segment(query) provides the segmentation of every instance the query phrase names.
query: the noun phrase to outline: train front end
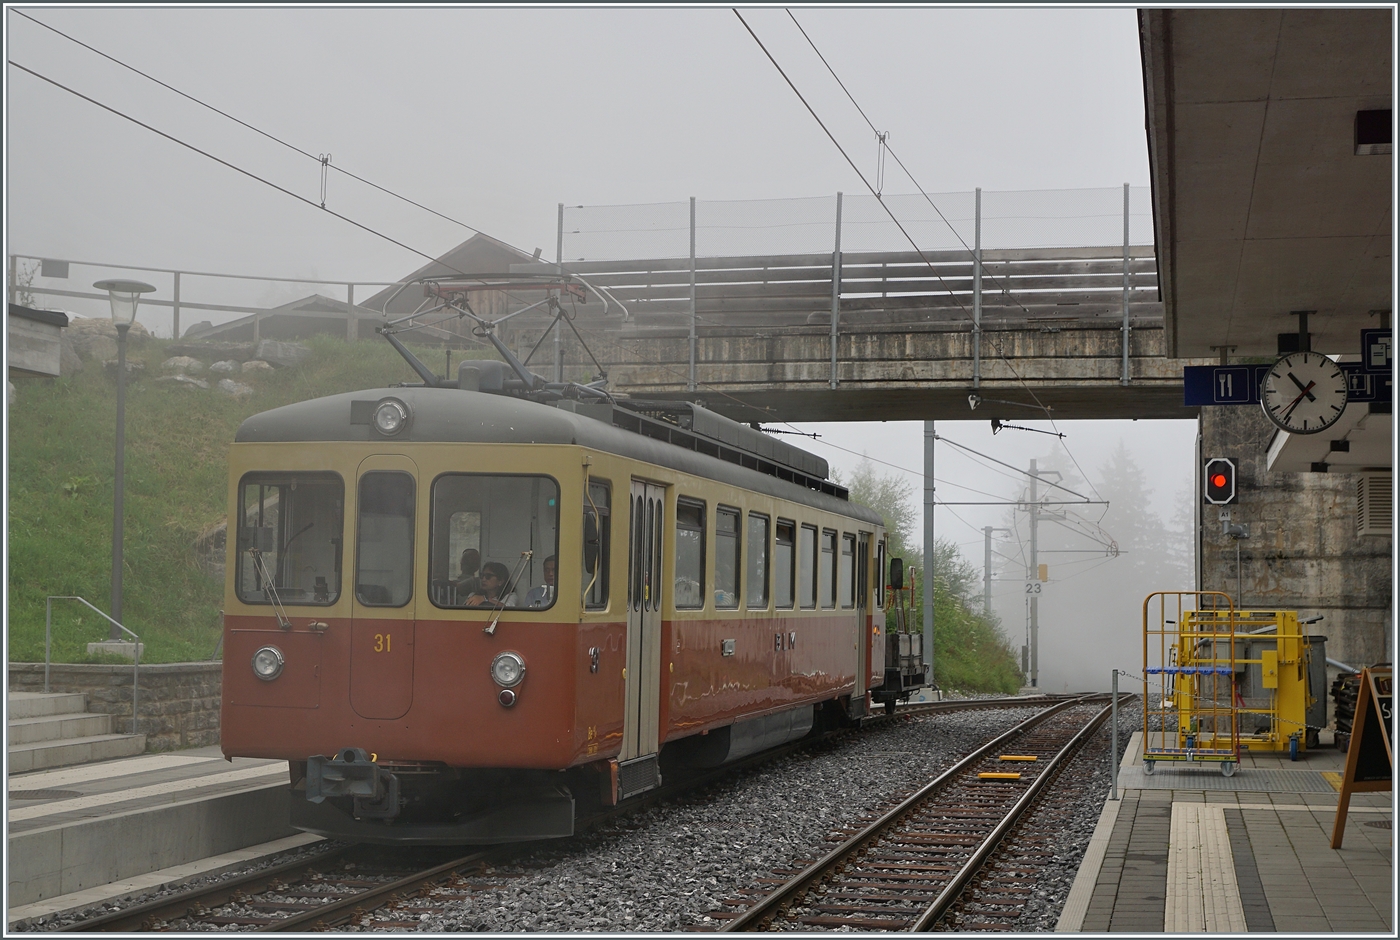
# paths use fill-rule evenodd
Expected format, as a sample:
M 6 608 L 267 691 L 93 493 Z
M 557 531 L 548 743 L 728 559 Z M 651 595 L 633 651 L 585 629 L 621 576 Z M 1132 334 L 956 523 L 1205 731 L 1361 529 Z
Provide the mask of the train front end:
M 581 622 L 599 570 L 598 521 L 610 494 L 587 483 L 587 471 L 562 427 L 497 397 L 487 419 L 462 404 L 466 394 L 414 389 L 385 389 L 304 402 L 249 418 L 231 450 L 221 742 L 225 755 L 285 759 L 290 765 L 292 825 L 330 837 L 385 843 L 470 844 L 558 837 L 573 833 L 576 794 L 598 792 L 590 763 L 610 738 L 620 738 L 621 678 L 609 689 L 598 674 L 598 651 L 619 645 L 606 622 Z

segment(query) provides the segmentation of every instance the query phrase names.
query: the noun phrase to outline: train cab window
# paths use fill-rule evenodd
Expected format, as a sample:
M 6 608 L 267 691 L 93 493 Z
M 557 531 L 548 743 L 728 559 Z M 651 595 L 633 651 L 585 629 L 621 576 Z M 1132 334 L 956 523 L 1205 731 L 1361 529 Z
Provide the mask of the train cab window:
M 412 590 L 415 501 L 415 483 L 412 475 L 399 471 L 370 471 L 361 476 L 359 487 L 355 588 L 357 600 L 368 606 L 401 607 L 410 601 Z
M 344 486 L 342 479 L 334 473 L 249 473 L 240 481 L 237 526 L 236 592 L 240 601 L 249 604 L 271 604 L 274 600 L 283 605 L 331 605 L 338 600 L 341 590 L 341 574 Z
M 836 607 L 837 587 L 837 568 L 838 562 L 837 549 L 838 533 L 833 530 L 822 530 L 820 542 L 821 551 L 819 579 L 821 606 L 825 608 L 832 608 Z
M 840 607 L 850 609 L 855 607 L 855 535 L 844 532 L 841 539 L 841 548 L 838 572 Z
M 799 570 L 798 574 L 799 586 L 799 603 L 802 608 L 815 608 L 817 604 L 817 554 L 816 550 L 817 530 L 815 526 L 803 525 L 800 530 L 799 547 Z
M 779 609 L 790 609 L 794 608 L 795 594 L 794 590 L 796 526 L 794 522 L 779 519 L 776 525 L 774 574 L 775 607 Z
M 557 594 L 545 575 L 545 561 L 558 557 L 559 487 L 552 478 L 538 475 L 501 475 L 450 473 L 437 477 L 432 488 L 429 564 L 430 599 L 435 606 L 445 608 L 497 607 L 542 609 L 554 606 Z M 498 573 L 503 567 L 508 577 L 502 579 L 481 577 L 488 568 Z
M 589 481 L 588 498 L 584 508 L 583 585 L 585 604 L 588 609 L 602 609 L 607 607 L 608 601 L 609 562 L 611 550 L 610 529 L 610 486 L 605 482 Z
M 678 499 L 676 513 L 676 530 L 674 603 L 676 608 L 697 609 L 704 606 L 704 562 L 706 507 L 703 502 L 683 499 Z
M 740 511 L 717 506 L 715 536 L 716 549 L 715 568 L 715 607 L 721 609 L 737 609 L 739 605 L 739 578 L 741 555 L 739 531 Z
M 875 603 L 876 608 L 883 609 L 885 605 L 885 590 L 887 583 L 886 558 L 886 543 L 883 538 L 877 541 L 876 558 L 876 570 Z
M 768 604 L 769 520 L 767 516 L 749 512 L 747 528 L 746 607 L 750 610 L 767 610 Z

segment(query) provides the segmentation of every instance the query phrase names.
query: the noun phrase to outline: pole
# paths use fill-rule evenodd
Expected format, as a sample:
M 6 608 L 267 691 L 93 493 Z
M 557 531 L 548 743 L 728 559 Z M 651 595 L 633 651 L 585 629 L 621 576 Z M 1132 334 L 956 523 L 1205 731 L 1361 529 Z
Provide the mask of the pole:
M 556 321 L 554 325 L 554 382 L 562 382 L 562 338 L 561 334 L 562 322 Z M 561 202 L 558 206 L 558 219 L 556 253 L 556 261 L 557 273 L 562 274 L 562 255 L 564 216 L 564 206 Z
M 987 526 L 984 530 L 984 614 L 990 619 L 992 600 L 991 576 L 992 562 L 992 551 L 991 547 L 993 527 Z
M 358 323 L 355 317 L 354 310 L 354 284 L 347 284 L 346 307 L 347 320 L 346 329 L 346 338 L 348 342 L 355 342 L 358 338 Z
M 689 358 L 688 391 L 695 391 L 697 387 L 696 376 L 696 201 L 693 195 L 690 199 L 690 281 L 689 304 L 690 319 L 689 326 Z
M 1118 772 L 1118 682 L 1119 670 L 1115 667 L 1112 671 L 1112 711 L 1111 715 L 1113 748 L 1111 753 L 1112 785 L 1111 800 L 1118 800 L 1117 786 Z
M 832 297 L 830 339 L 830 388 L 834 390 L 838 387 L 837 354 L 838 329 L 840 305 L 841 257 L 841 226 L 843 193 L 838 191 L 836 198 L 835 240 L 832 265 Z
M 180 272 L 176 271 L 173 275 L 172 325 L 172 333 L 175 340 L 180 339 Z
M 980 363 L 982 297 L 981 234 L 981 190 L 979 186 L 975 191 L 975 236 L 973 262 L 973 388 L 980 387 L 981 372 Z
M 934 421 L 924 421 L 924 597 L 923 620 L 925 674 L 932 685 L 933 679 L 934 655 L 934 607 L 936 584 L 934 556 L 935 548 L 935 489 L 934 476 L 936 435 Z
M 130 327 L 130 323 L 117 323 L 118 343 L 114 499 L 114 517 L 112 537 L 111 619 L 119 624 L 122 620 L 123 529 L 124 527 L 124 418 L 127 333 Z M 109 639 L 117 641 L 122 639 L 120 629 L 114 622 L 109 629 Z
M 17 303 L 18 289 L 17 283 L 18 267 L 18 256 L 10 254 L 9 264 L 8 302 L 12 304 Z
M 1120 383 L 1125 386 L 1130 384 L 1130 365 L 1129 361 L 1130 343 L 1130 321 L 1129 317 L 1130 295 L 1130 224 L 1129 202 L 1130 188 L 1126 182 L 1123 187 L 1123 284 L 1122 307 L 1122 367 Z
M 1236 553 L 1237 587 L 1236 601 L 1240 610 L 1244 609 L 1242 590 L 1242 575 L 1241 558 L 1240 539 L 1235 537 Z
M 1030 550 L 1029 559 L 1030 569 L 1027 580 L 1038 579 L 1039 570 L 1037 552 L 1038 497 L 1037 486 L 1038 481 L 1036 460 L 1031 458 L 1029 471 L 1030 481 Z M 1033 688 L 1038 687 L 1038 596 L 1032 593 L 1029 600 L 1030 608 L 1030 682 Z

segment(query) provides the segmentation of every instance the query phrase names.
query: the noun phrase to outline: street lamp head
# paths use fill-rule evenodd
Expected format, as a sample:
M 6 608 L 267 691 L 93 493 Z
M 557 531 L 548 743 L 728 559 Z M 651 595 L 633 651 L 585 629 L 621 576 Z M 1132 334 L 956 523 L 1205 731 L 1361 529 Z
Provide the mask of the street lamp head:
M 143 282 L 124 279 L 106 279 L 94 283 L 94 288 L 108 291 L 112 314 L 112 319 L 115 324 L 128 326 L 133 323 L 140 294 L 154 291 L 158 288 Z

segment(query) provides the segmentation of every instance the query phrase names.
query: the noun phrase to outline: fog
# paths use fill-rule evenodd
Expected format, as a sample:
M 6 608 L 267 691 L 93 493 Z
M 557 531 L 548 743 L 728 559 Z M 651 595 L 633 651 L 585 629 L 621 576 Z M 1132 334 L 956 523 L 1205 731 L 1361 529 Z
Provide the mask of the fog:
M 863 184 L 730 9 L 146 9 L 20 7 L 5 13 L 8 58 L 241 169 L 240 173 L 11 66 L 7 70 L 6 253 L 100 263 L 35 285 L 80 291 L 102 276 L 143 276 L 168 300 L 169 276 L 107 268 L 111 264 L 271 277 L 327 278 L 330 286 L 186 280 L 183 297 L 258 306 L 285 302 L 318 291 L 342 299 L 345 282 L 391 282 L 466 239 L 472 231 L 334 172 L 327 173 L 325 210 L 321 210 L 321 153 L 346 170 L 526 251 L 554 252 L 557 206 L 787 198 L 866 193 Z M 1149 185 L 1135 10 L 1127 9 L 885 9 L 825 7 L 794 12 L 865 112 L 930 193 Z M 1149 583 L 1142 573 L 1184 547 L 1166 535 L 1161 546 L 1136 545 L 1120 557 L 1054 554 L 1041 606 L 1041 686 L 1051 689 L 1104 685 L 1109 668 L 1141 666 L 1134 644 L 1142 592 L 1181 585 Z M 940 434 L 1018 468 L 1034 457 L 1085 478 L 1088 496 L 1113 487 L 1101 472 L 1120 443 L 1144 475 L 1148 505 L 1078 508 L 1112 535 L 1119 512 L 1171 521 L 1190 497 L 1194 422 L 1059 422 L 1064 441 L 1029 431 L 992 432 L 981 419 L 939 423 Z M 878 177 L 875 135 L 782 9 L 742 10 L 752 28 L 869 180 Z M 872 423 L 819 427 L 810 448 L 849 469 L 865 454 L 912 474 L 921 501 L 922 425 Z M 1025 478 L 940 443 L 937 472 L 942 502 L 1017 498 Z M 946 506 L 937 511 L 936 528 L 981 568 L 983 526 L 1011 526 L 1015 514 L 1003 506 Z M 994 609 L 1019 647 L 1025 620 L 1020 548 L 1008 540 L 998 550 L 1016 559 L 995 584 Z M 240 126 L 23 18 L 20 10 L 292 145 L 310 156 Z M 48 296 L 43 303 L 85 315 L 106 315 L 101 303 Z M 1057 533 L 1046 523 L 1044 549 L 1064 552 L 1096 548 Z M 158 335 L 170 335 L 169 311 L 146 306 L 138 318 Z M 884 185 L 890 193 L 916 190 L 889 160 Z M 182 324 L 241 315 L 185 313 Z

